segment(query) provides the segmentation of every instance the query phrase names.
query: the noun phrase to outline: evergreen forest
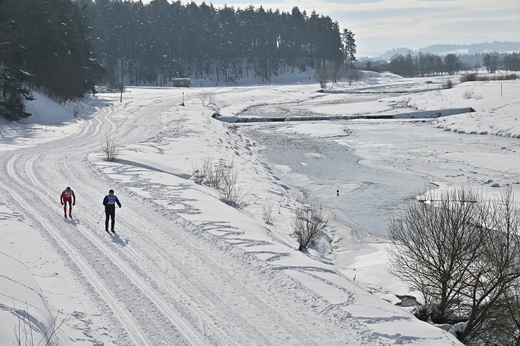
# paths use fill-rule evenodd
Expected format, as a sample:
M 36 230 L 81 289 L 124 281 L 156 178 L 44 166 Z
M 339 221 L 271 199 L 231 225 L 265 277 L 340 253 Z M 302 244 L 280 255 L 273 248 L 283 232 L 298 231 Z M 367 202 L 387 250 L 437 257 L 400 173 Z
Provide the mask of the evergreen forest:
M 253 76 L 263 81 L 269 81 L 273 75 L 288 71 L 296 73 L 309 67 L 318 68 L 331 61 L 342 62 L 342 41 L 338 24 L 329 17 L 320 15 L 314 11 L 309 15 L 295 6 L 290 13 L 250 6 L 244 9 L 230 7 L 216 8 L 203 2 L 199 6 L 194 2 L 183 4 L 179 1 L 155 0 L 146 5 L 139 1 L 104 0 L 88 1 L 83 0 L 92 29 L 91 34 L 96 56 L 109 73 L 112 83 L 119 84 L 123 74 L 125 84 L 138 85 L 143 84 L 164 85 L 176 77 L 189 77 L 198 79 L 211 78 L 216 84 L 220 82 L 231 83 L 245 77 Z
M 31 99 L 31 89 L 35 88 L 45 93 L 57 101 L 62 102 L 83 96 L 85 92 L 93 91 L 95 83 L 104 76 L 104 70 L 95 58 L 91 41 L 91 32 L 84 11 L 75 3 L 70 0 L 0 0 L 0 115 L 12 121 L 29 116 L 24 109 L 24 100 Z

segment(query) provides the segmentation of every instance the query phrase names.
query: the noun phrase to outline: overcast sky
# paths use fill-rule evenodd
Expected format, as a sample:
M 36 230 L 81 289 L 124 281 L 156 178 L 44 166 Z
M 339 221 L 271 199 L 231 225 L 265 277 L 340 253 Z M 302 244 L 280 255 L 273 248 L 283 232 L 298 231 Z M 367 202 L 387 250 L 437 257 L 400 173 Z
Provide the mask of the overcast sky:
M 499 41 L 520 41 L 520 0 L 325 0 L 282 0 L 278 2 L 268 1 L 235 0 L 223 1 L 206 1 L 207 4 L 212 3 L 217 9 L 226 5 L 238 8 L 245 8 L 250 5 L 267 9 L 276 9 L 289 12 L 295 6 L 309 15 L 314 9 L 320 15 L 328 16 L 339 23 L 341 31 L 346 28 L 354 32 L 357 46 L 357 57 L 377 55 L 393 48 L 407 48 L 416 49 L 433 44 L 466 44 Z M 202 0 L 195 0 L 195 3 L 200 4 Z M 152 0 L 143 0 L 143 3 L 148 3 Z M 180 1 L 185 4 L 189 1 Z

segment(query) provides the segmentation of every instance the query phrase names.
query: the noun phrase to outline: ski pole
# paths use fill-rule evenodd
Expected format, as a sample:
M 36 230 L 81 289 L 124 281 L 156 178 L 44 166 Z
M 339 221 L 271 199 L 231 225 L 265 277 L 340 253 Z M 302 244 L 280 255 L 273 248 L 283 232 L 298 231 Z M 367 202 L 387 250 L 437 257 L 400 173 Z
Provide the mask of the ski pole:
M 101 220 L 103 215 L 103 212 L 99 219 L 97 223 L 98 225 Z

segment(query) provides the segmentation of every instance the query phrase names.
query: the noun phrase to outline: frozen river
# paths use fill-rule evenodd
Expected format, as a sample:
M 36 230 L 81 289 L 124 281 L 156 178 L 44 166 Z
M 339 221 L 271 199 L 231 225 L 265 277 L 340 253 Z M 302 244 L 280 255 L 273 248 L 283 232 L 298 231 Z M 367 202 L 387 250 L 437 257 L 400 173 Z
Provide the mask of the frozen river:
M 370 234 L 377 236 L 386 236 L 390 218 L 399 214 L 409 201 L 432 187 L 428 179 L 405 169 L 400 169 L 387 164 L 376 164 L 381 160 L 371 158 L 382 155 L 378 152 L 364 153 L 365 160 L 348 146 L 339 143 L 351 138 L 348 131 L 352 121 L 324 121 L 336 128 L 345 128 L 346 132 L 330 136 L 311 136 L 298 133 L 298 128 L 302 122 L 262 123 L 254 125 L 240 125 L 248 128 L 245 132 L 262 148 L 261 152 L 282 183 L 300 192 L 309 203 L 326 208 L 337 222 L 348 227 L 359 236 Z M 378 113 L 397 112 L 395 103 L 378 102 L 383 98 L 389 98 L 391 94 L 364 93 L 345 95 L 324 95 L 301 103 L 266 104 L 250 107 L 240 113 L 239 117 L 246 116 L 269 117 L 284 115 L 312 116 L 327 115 L 328 107 L 339 103 L 345 105 L 344 111 L 360 109 L 373 114 Z M 403 104 L 398 105 L 404 112 L 411 110 Z M 383 124 L 370 123 L 370 126 L 378 127 Z
M 386 237 L 389 218 L 397 216 L 408 201 L 431 186 L 426 178 L 411 173 L 395 170 L 387 166 L 377 165 L 363 160 L 347 147 L 330 139 L 285 135 L 271 131 L 268 126 L 264 129 L 258 129 L 248 134 L 256 140 L 258 144 L 267 148 L 262 151 L 277 176 L 281 178 L 283 183 L 299 191 L 314 205 L 326 208 L 337 221 L 350 227 L 357 235 L 371 234 Z
M 467 184 L 487 188 L 491 181 L 501 185 L 518 184 L 516 177 L 517 140 L 498 136 L 467 135 L 437 128 L 428 120 L 352 120 L 266 122 L 239 126 L 256 142 L 269 165 L 284 184 L 301 193 L 308 202 L 327 209 L 338 222 L 351 228 L 353 232 L 361 236 L 368 234 L 386 237 L 390 218 L 399 215 L 411 200 L 436 186 L 429 182 L 452 185 Z M 404 113 L 410 110 L 406 100 L 374 93 L 368 94 L 321 95 L 301 101 L 287 100 L 251 106 L 239 113 L 238 117 L 247 116 L 265 117 L 272 116 L 317 116 Z M 504 157 L 497 166 L 488 164 L 488 160 L 495 157 Z M 488 189 L 487 194 L 497 193 Z

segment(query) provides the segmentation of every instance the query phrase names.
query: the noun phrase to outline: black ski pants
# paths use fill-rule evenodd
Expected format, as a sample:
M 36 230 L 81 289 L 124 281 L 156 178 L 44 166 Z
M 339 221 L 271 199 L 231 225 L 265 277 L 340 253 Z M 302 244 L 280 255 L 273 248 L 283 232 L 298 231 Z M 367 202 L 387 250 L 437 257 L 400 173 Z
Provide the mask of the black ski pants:
M 105 230 L 109 231 L 109 219 L 111 219 L 111 226 L 110 230 L 113 231 L 114 231 L 115 221 L 115 206 L 107 206 L 105 209 L 105 213 L 106 217 L 105 222 Z

